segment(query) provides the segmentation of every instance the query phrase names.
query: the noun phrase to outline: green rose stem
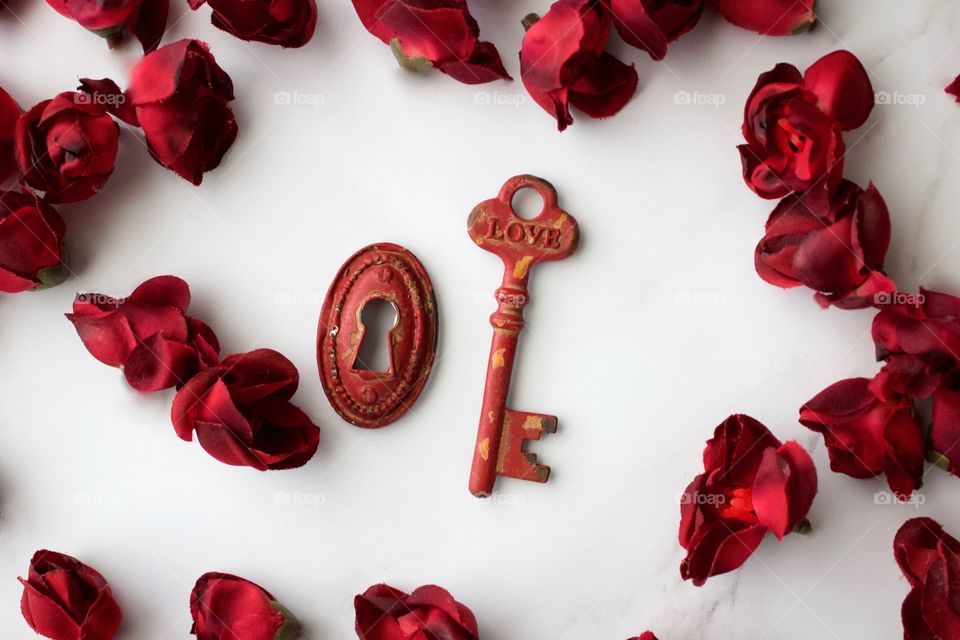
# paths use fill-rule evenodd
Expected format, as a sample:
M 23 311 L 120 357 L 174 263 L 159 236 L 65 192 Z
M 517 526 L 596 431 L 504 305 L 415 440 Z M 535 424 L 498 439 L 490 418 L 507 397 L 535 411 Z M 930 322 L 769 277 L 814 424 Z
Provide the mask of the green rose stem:
M 69 255 L 66 243 L 61 243 L 61 261 L 57 264 L 43 269 L 38 272 L 37 277 L 40 283 L 31 290 L 38 291 L 50 288 L 58 285 L 65 281 L 70 275 L 69 264 Z
M 421 73 L 428 71 L 432 68 L 432 63 L 426 57 L 410 57 L 405 54 L 398 38 L 393 38 L 390 42 L 391 49 L 400 66 L 406 69 Z
M 950 462 L 948 458 L 942 454 L 932 449 L 930 449 L 927 454 L 927 460 L 944 470 L 949 470 Z
M 302 637 L 302 628 L 299 622 L 290 611 L 277 601 L 273 601 L 269 604 L 275 609 L 284 617 L 284 622 L 277 630 L 273 640 L 297 640 Z
M 125 26 L 122 24 L 102 29 L 91 29 L 92 32 L 106 40 L 109 49 L 114 49 L 122 43 L 125 32 Z

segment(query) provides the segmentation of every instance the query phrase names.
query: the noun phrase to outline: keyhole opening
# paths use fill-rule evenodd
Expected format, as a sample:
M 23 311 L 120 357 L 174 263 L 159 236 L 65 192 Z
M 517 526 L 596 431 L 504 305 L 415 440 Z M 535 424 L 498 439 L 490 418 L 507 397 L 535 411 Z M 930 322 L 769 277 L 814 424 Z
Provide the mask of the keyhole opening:
M 538 191 L 530 187 L 524 187 L 517 190 L 514 194 L 511 201 L 511 205 L 515 214 L 522 219 L 529 220 L 535 218 L 540 215 L 545 206 L 544 199 Z
M 353 367 L 356 370 L 386 373 L 391 371 L 391 356 L 392 346 L 390 342 L 390 333 L 399 321 L 399 313 L 397 307 L 392 301 L 382 298 L 373 298 L 366 302 L 360 312 L 360 321 L 365 329 Z

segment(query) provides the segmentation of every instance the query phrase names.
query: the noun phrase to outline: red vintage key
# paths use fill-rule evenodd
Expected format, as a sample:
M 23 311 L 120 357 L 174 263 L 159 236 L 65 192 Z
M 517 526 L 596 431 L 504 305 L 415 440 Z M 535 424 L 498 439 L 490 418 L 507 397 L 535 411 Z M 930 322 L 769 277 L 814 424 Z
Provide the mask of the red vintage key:
M 553 416 L 507 409 L 506 405 L 519 335 L 524 326 L 523 310 L 529 301 L 527 283 L 533 266 L 541 262 L 566 258 L 575 250 L 578 240 L 578 225 L 573 217 L 558 207 L 556 189 L 545 180 L 530 175 L 514 176 L 504 184 L 498 196 L 475 206 L 468 219 L 468 234 L 478 246 L 499 256 L 504 264 L 503 282 L 494 294 L 499 306 L 489 319 L 494 331 L 489 359 L 481 414 L 469 485 L 472 494 L 479 497 L 491 496 L 497 475 L 541 482 L 548 481 L 550 470 L 548 466 L 537 464 L 536 454 L 524 452 L 525 440 L 538 440 L 542 432 L 554 433 L 558 420 Z M 543 198 L 543 209 L 535 218 L 527 220 L 517 216 L 512 207 L 512 197 L 521 188 L 535 189 Z

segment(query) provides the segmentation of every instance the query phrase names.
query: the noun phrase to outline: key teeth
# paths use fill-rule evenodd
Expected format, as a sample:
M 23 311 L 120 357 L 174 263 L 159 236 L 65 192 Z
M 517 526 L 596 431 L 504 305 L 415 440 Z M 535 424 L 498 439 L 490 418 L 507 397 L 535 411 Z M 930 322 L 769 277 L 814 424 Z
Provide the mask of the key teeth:
M 542 483 L 546 483 L 549 479 L 551 471 L 551 467 L 544 465 L 536 465 L 534 469 L 534 474 L 536 481 Z
M 516 411 L 507 409 L 505 413 L 497 471 L 499 475 L 543 483 L 548 481 L 551 467 L 537 463 L 537 454 L 523 450 L 527 440 L 539 440 L 542 433 L 554 433 L 557 428 L 557 417 L 548 415 Z
M 538 458 L 537 454 L 530 452 L 523 452 L 524 456 L 532 469 L 533 480 L 537 482 L 544 483 L 548 481 L 550 475 L 551 469 L 548 465 L 538 464 Z
M 555 416 L 551 416 L 543 415 L 541 418 L 541 431 L 548 433 L 555 433 L 557 429 L 558 424 L 558 420 Z

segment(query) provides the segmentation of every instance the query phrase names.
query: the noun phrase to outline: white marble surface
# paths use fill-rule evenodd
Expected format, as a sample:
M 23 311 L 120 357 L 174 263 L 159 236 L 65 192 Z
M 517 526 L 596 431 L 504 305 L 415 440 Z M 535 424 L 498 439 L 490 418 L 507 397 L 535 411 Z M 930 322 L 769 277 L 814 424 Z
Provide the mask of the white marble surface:
M 960 6 L 948 0 L 822 0 L 817 31 L 793 38 L 759 38 L 709 15 L 658 64 L 618 43 L 613 48 L 638 65 L 641 90 L 615 119 L 593 122 L 581 114 L 563 136 L 516 82 L 467 87 L 439 74 L 419 78 L 397 68 L 388 49 L 363 31 L 348 2 L 321 0 L 318 34 L 304 50 L 288 51 L 234 40 L 176 2 L 168 39 L 204 38 L 235 81 L 240 135 L 222 167 L 196 189 L 152 162 L 131 131 L 123 131 L 120 166 L 100 196 L 63 208 L 78 277 L 47 293 L 0 297 L 0 637 L 32 638 L 18 613 L 19 584 L 33 550 L 44 546 L 78 556 L 106 574 L 125 613 L 120 640 L 187 638 L 188 593 L 199 574 L 214 569 L 244 575 L 272 591 L 306 622 L 309 639 L 354 638 L 352 596 L 379 580 L 409 589 L 430 582 L 444 585 L 477 613 L 484 638 L 621 639 L 651 628 L 664 640 L 731 639 L 900 638 L 899 608 L 907 589 L 890 553 L 894 531 L 909 516 L 929 514 L 960 535 L 960 480 L 931 469 L 918 506 L 873 504 L 883 480 L 858 481 L 830 472 L 822 441 L 795 421 L 799 404 L 836 379 L 874 373 L 868 312 L 822 311 L 803 290 L 785 292 L 766 285 L 753 273 L 752 252 L 770 208 L 743 185 L 736 150 L 742 104 L 757 75 L 781 60 L 803 66 L 841 46 L 861 57 L 877 90 L 914 104 L 879 105 L 863 128 L 848 135 L 847 177 L 875 181 L 891 208 L 894 232 L 887 270 L 907 290 L 920 284 L 960 293 L 960 109 L 941 90 L 960 70 Z M 193 285 L 193 313 L 214 326 L 228 353 L 268 345 L 295 361 L 304 379 L 296 399 L 323 428 L 320 453 L 302 470 L 264 474 L 217 464 L 196 445 L 179 441 L 169 423 L 170 392 L 139 397 L 115 371 L 89 357 L 63 315 L 78 289 L 124 294 L 150 275 L 179 274 Z M 501 480 L 501 503 L 480 503 L 465 491 L 489 340 L 488 318 L 501 267 L 466 238 L 465 219 L 472 205 L 495 194 L 506 177 L 527 171 L 548 178 L 560 188 L 562 204 L 580 219 L 584 241 L 575 258 L 538 269 L 515 381 L 513 406 L 560 415 L 560 431 L 534 446 L 555 473 L 548 486 Z M 320 300 L 342 260 L 367 243 L 387 240 L 405 244 L 425 262 L 437 289 L 442 323 L 439 362 L 419 403 L 403 421 L 375 433 L 349 427 L 329 408 L 316 375 L 313 344 Z M 679 580 L 678 495 L 698 469 L 704 441 L 723 417 L 737 411 L 755 415 L 783 439 L 797 439 L 811 451 L 821 477 L 809 535 L 767 540 L 742 569 L 697 587 Z M 139 51 L 131 45 L 114 52 L 38 0 L 11 0 L 16 17 L 0 15 L 0 83 L 25 106 L 74 87 L 79 76 L 123 78 Z M 473 0 L 474 13 L 516 77 L 522 16 L 549 3 Z M 674 96 L 682 90 L 720 103 L 679 105 Z M 298 93 L 307 104 L 275 104 L 276 92 Z

